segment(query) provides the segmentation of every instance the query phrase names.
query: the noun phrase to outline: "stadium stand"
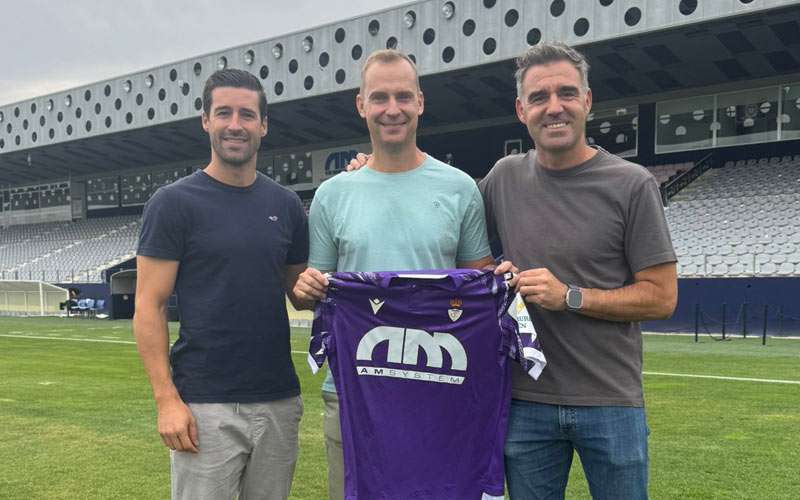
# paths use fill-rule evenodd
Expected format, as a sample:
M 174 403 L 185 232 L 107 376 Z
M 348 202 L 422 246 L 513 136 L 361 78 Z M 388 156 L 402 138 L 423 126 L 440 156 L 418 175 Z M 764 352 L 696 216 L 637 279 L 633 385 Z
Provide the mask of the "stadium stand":
M 710 170 L 673 198 L 666 212 L 679 261 L 679 276 L 687 277 L 800 276 L 800 179 L 800 155 L 790 156 L 742 160 L 727 162 L 723 168 Z
M 107 267 L 133 257 L 139 226 L 139 215 L 91 219 L 74 222 L 11 226 L 0 231 L 0 279 L 31 278 L 54 282 L 100 282 L 100 272 Z
M 692 162 L 684 162 L 686 163 L 667 164 L 648 167 L 648 169 L 656 178 L 660 185 L 663 185 L 676 177 L 682 173 L 691 169 L 695 163 Z

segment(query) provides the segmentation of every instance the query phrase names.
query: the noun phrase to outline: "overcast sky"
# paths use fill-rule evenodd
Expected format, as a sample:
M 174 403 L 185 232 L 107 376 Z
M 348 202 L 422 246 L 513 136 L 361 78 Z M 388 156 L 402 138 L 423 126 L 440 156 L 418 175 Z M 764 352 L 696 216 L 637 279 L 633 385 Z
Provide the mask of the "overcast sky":
M 408 3 L 408 0 L 0 0 L 0 31 L 3 41 L 0 45 L 0 105 L 7 104 L 238 45 L 321 25 Z

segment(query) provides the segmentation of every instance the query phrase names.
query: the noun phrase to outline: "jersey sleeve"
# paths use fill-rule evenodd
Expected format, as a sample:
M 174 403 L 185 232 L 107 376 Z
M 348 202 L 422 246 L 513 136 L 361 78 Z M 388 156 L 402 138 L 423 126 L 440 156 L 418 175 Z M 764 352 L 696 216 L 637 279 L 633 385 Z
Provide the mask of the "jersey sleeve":
M 474 182 L 470 187 L 470 192 L 469 201 L 461 224 L 459 241 L 456 259 L 457 262 L 462 262 L 476 260 L 491 255 L 490 248 L 488 242 L 483 201 L 481 194 Z
M 517 292 L 512 299 L 505 301 L 510 303 L 506 309 L 504 305 L 501 314 L 501 327 L 507 340 L 508 356 L 517 361 L 526 372 L 534 379 L 538 379 L 547 363 L 546 359 L 538 338 L 532 319 L 521 295 Z
M 328 299 L 318 302 L 315 308 L 307 360 L 313 374 L 316 374 L 323 365 L 328 354 L 331 335 L 328 309 L 329 307 L 327 303 Z
M 186 222 L 182 218 L 182 214 L 174 193 L 162 187 L 149 199 L 145 206 L 142 218 L 142 222 L 137 249 L 137 255 L 160 258 L 170 260 L 181 260 L 184 253 L 185 243 L 184 238 Z

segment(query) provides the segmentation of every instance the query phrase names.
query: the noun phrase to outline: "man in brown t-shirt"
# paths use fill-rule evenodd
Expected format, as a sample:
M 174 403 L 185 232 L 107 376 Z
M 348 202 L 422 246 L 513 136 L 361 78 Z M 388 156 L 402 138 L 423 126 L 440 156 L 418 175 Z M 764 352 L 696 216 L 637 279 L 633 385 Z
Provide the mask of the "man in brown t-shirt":
M 485 200 L 490 236 L 499 237 L 505 256 L 521 268 L 519 288 L 527 303 L 550 362 L 537 383 L 516 369 L 506 451 L 507 478 L 511 499 L 563 498 L 574 451 L 579 453 L 593 498 L 638 499 L 647 497 L 647 433 L 642 386 L 642 342 L 638 321 L 670 317 L 677 301 L 676 261 L 655 179 L 644 168 L 586 144 L 585 123 L 593 101 L 588 84 L 588 65 L 581 54 L 560 42 L 536 44 L 518 59 L 516 111 L 535 143 L 535 151 L 500 159 L 480 185 Z

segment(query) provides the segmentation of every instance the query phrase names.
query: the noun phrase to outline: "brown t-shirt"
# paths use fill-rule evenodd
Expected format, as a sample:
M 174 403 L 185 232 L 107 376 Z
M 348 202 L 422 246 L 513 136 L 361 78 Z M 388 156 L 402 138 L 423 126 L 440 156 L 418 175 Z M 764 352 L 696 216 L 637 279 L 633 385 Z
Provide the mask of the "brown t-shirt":
M 506 257 L 521 269 L 548 268 L 561 282 L 587 288 L 616 289 L 632 283 L 634 273 L 651 266 L 676 261 L 656 180 L 645 168 L 598 149 L 598 153 L 583 164 L 561 171 L 547 170 L 537 163 L 534 151 L 501 159 L 479 185 L 485 201 L 490 238 L 499 237 Z M 642 340 L 638 322 L 615 322 L 595 319 L 569 311 L 548 311 L 536 306 L 529 306 L 548 364 L 538 381 L 531 379 L 518 367 L 514 366 L 512 398 L 552 404 L 614 406 L 643 406 L 642 373 Z

